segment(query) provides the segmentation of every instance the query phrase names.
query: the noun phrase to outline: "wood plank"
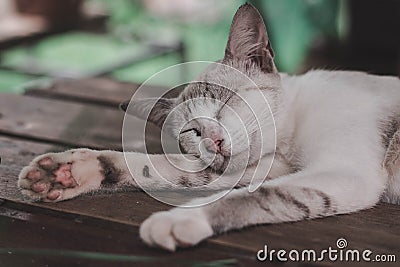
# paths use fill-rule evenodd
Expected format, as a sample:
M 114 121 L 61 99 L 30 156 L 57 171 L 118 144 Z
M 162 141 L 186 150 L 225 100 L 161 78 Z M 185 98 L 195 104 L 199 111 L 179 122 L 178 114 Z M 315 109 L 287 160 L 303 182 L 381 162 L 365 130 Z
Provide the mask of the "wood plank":
M 115 82 L 109 79 L 103 78 L 90 78 L 92 79 L 72 80 L 67 79 L 61 80 L 61 79 L 52 81 L 51 84 L 39 85 L 33 85 L 25 90 L 25 95 L 35 96 L 45 98 L 60 99 L 70 101 L 86 103 L 93 103 L 106 106 L 117 107 L 121 102 L 130 98 L 134 91 L 138 88 L 137 84 L 119 82 Z
M 142 266 L 156 266 L 167 262 L 169 266 L 191 266 L 195 263 L 207 263 L 213 261 L 227 259 L 233 260 L 242 265 L 253 265 L 255 260 L 247 257 L 240 252 L 215 244 L 204 243 L 195 249 L 183 250 L 178 253 L 169 253 L 156 249 L 150 249 L 139 239 L 137 227 L 124 227 L 99 224 L 81 217 L 60 217 L 58 213 L 46 214 L 35 211 L 35 213 L 13 210 L 5 204 L 0 207 L 0 222 L 2 226 L 0 230 L 0 251 L 10 251 L 10 253 L 0 253 L 0 266 L 111 266 L 115 264 L 122 266 L 136 266 L 135 264 Z M 105 253 L 117 256 L 132 256 L 149 257 L 154 260 L 143 264 L 115 259 L 110 260 L 91 258 L 70 258 L 64 254 L 69 251 L 96 253 L 97 255 Z M 23 254 L 28 251 L 44 252 L 44 254 Z M 57 251 L 62 252 L 55 255 Z
M 75 147 L 86 147 L 98 149 L 109 149 L 122 150 L 122 127 L 124 112 L 107 107 L 103 107 L 92 105 L 85 105 L 74 103 L 44 99 L 28 96 L 24 96 L 9 94 L 2 94 L 0 98 L 0 133 L 12 136 L 16 136 L 34 140 L 38 140 Z M 129 121 L 139 126 L 136 129 L 131 131 L 125 136 L 131 140 L 138 140 L 127 146 L 129 150 L 141 151 L 145 151 L 142 139 L 142 132 L 144 121 L 132 117 Z M 160 138 L 160 132 L 158 128 L 149 124 L 146 133 L 146 142 L 147 148 L 150 153 L 161 153 Z
M 130 99 L 134 92 L 139 86 L 138 84 L 130 83 L 118 82 L 105 78 L 89 78 L 91 79 L 73 80 L 56 80 L 48 86 L 40 87 L 40 86 L 28 88 L 25 93 L 27 95 L 74 101 L 76 102 L 93 103 L 107 106 L 116 107 L 123 101 Z M 153 90 L 153 87 L 148 89 Z
M 118 108 L 120 103 L 124 101 L 129 100 L 139 87 L 140 85 L 135 83 L 121 82 L 106 78 L 87 78 L 89 79 L 71 80 L 56 80 L 51 84 L 47 86 L 34 86 L 26 90 L 25 94 L 27 95 L 47 98 L 58 99 L 64 101 L 70 101 L 84 103 L 88 103 Z M 167 89 L 157 86 L 144 85 L 138 93 L 136 97 L 158 97 Z M 168 94 L 169 97 L 173 97 L 178 94 L 179 90 L 175 90 Z
M 254 257 L 255 253 L 266 245 L 272 249 L 315 249 L 319 251 L 329 247 L 335 248 L 335 243 L 338 238 L 346 238 L 351 249 L 370 249 L 375 253 L 395 254 L 399 256 L 400 250 L 398 240 L 400 240 L 400 206 L 380 204 L 376 208 L 352 214 L 302 222 L 260 226 L 232 232 L 210 239 L 206 244 L 217 244 L 221 246 L 236 249 L 249 257 Z M 76 215 L 89 217 L 137 228 L 144 219 L 154 212 L 169 209 L 167 205 L 158 202 L 141 192 L 122 192 L 111 195 L 103 193 L 79 197 L 73 200 L 53 204 L 38 203 L 28 204 L 35 207 Z M 53 146 L 13 140 L 6 138 L 0 138 L 1 150 L 1 155 L 8 155 L 3 158 L 0 167 L 0 198 L 8 199 L 18 203 L 24 203 L 16 187 L 16 178 L 21 166 L 25 164 L 36 154 L 43 153 L 49 150 L 61 150 Z M 329 262 L 323 266 L 332 266 Z M 31 210 L 24 207 L 20 209 Z

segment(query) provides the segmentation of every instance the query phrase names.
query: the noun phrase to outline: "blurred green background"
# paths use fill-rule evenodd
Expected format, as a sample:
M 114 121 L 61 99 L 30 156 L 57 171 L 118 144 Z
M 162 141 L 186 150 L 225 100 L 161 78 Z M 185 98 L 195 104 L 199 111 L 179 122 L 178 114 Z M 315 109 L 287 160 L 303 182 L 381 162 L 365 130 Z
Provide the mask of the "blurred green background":
M 35 68 L 33 62 L 39 62 L 42 69 L 50 71 L 56 69 L 68 72 L 89 72 L 117 59 L 122 59 L 133 54 L 141 54 L 147 47 L 142 40 L 152 40 L 166 42 L 173 40 L 181 40 L 186 48 L 185 61 L 201 60 L 214 61 L 220 59 L 223 55 L 232 18 L 237 8 L 246 1 L 217 0 L 211 1 L 209 5 L 204 4 L 198 14 L 185 17 L 161 15 L 149 11 L 149 7 L 142 3 L 146 1 L 124 0 L 88 0 L 86 4 L 94 6 L 100 6 L 110 15 L 107 25 L 107 32 L 102 34 L 73 31 L 45 38 L 33 46 L 21 46 L 2 51 L 0 65 L 9 69 L 20 66 Z M 339 39 L 346 37 L 346 1 L 340 0 L 255 0 L 249 1 L 257 7 L 264 17 L 276 55 L 276 62 L 280 71 L 294 73 L 301 71 L 308 51 L 315 41 L 325 38 Z M 172 53 L 167 55 L 146 60 L 134 65 L 111 72 L 112 77 L 122 81 L 143 82 L 153 74 L 169 66 L 179 63 L 181 59 L 177 53 Z M 36 80 L 40 80 L 47 77 L 32 76 L 7 70 L 0 70 L 0 92 L 22 92 L 24 88 Z

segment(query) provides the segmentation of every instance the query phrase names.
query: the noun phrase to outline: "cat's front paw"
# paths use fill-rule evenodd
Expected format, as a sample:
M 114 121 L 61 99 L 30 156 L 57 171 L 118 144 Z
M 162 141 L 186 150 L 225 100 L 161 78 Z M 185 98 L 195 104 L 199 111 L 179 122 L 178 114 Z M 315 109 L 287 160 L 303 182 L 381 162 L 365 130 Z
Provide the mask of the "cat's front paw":
M 19 176 L 18 185 L 23 195 L 29 199 L 34 201 L 39 200 L 50 202 L 54 202 L 72 198 L 82 193 L 99 188 L 103 178 L 96 152 L 88 149 L 77 149 L 59 153 L 50 153 L 42 155 L 36 158 L 27 166 L 22 170 Z
M 187 247 L 196 245 L 201 241 L 213 235 L 213 231 L 205 215 L 199 208 L 193 209 L 185 209 L 177 208 L 170 211 L 158 212 L 152 215 L 141 224 L 140 231 L 140 236 L 147 245 L 158 247 L 171 251 L 175 251 L 177 247 Z

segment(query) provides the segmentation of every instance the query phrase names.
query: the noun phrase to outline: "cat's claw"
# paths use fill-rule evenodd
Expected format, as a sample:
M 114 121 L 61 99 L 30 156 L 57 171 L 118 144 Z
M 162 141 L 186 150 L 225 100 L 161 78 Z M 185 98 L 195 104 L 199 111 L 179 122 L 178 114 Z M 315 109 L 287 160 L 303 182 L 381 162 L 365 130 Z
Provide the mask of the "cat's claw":
M 22 194 L 30 200 L 37 201 L 55 202 L 71 198 L 88 191 L 98 188 L 103 178 L 101 174 L 99 164 L 95 152 L 85 149 L 77 149 L 59 153 L 49 153 L 35 158 L 30 164 L 22 170 L 19 176 L 18 185 L 21 190 Z
M 204 239 L 211 236 L 214 233 L 212 229 L 203 213 L 198 209 L 192 209 L 194 210 L 187 209 L 183 210 L 178 208 L 169 211 L 159 212 L 152 215 L 141 224 L 140 231 L 140 236 L 144 242 L 150 246 L 162 248 L 171 251 L 175 251 L 177 247 L 185 247 L 194 246 Z

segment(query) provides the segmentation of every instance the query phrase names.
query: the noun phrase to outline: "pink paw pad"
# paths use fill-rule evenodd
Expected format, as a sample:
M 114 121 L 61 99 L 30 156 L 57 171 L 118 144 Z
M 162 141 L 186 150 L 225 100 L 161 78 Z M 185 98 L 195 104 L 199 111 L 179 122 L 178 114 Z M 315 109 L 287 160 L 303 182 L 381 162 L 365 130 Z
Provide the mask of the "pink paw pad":
M 34 184 L 31 187 L 32 190 L 37 193 L 40 193 L 46 190 L 47 188 L 47 184 L 39 182 Z
M 27 178 L 30 180 L 35 181 L 41 178 L 40 177 L 41 174 L 39 170 L 33 170 L 29 172 L 28 171 Z
M 54 190 L 55 191 L 51 191 L 47 196 L 48 199 L 51 200 L 56 200 L 60 197 L 61 193 L 60 191 Z
M 76 186 L 76 183 L 71 173 L 71 164 L 65 163 L 61 165 L 59 169 L 53 172 L 53 173 L 55 176 L 55 181 L 61 183 L 63 186 L 68 187 L 72 187 Z
M 53 164 L 53 160 L 49 157 L 45 157 L 47 158 L 44 158 L 39 161 L 39 165 L 40 165 L 44 167 L 51 166 Z

